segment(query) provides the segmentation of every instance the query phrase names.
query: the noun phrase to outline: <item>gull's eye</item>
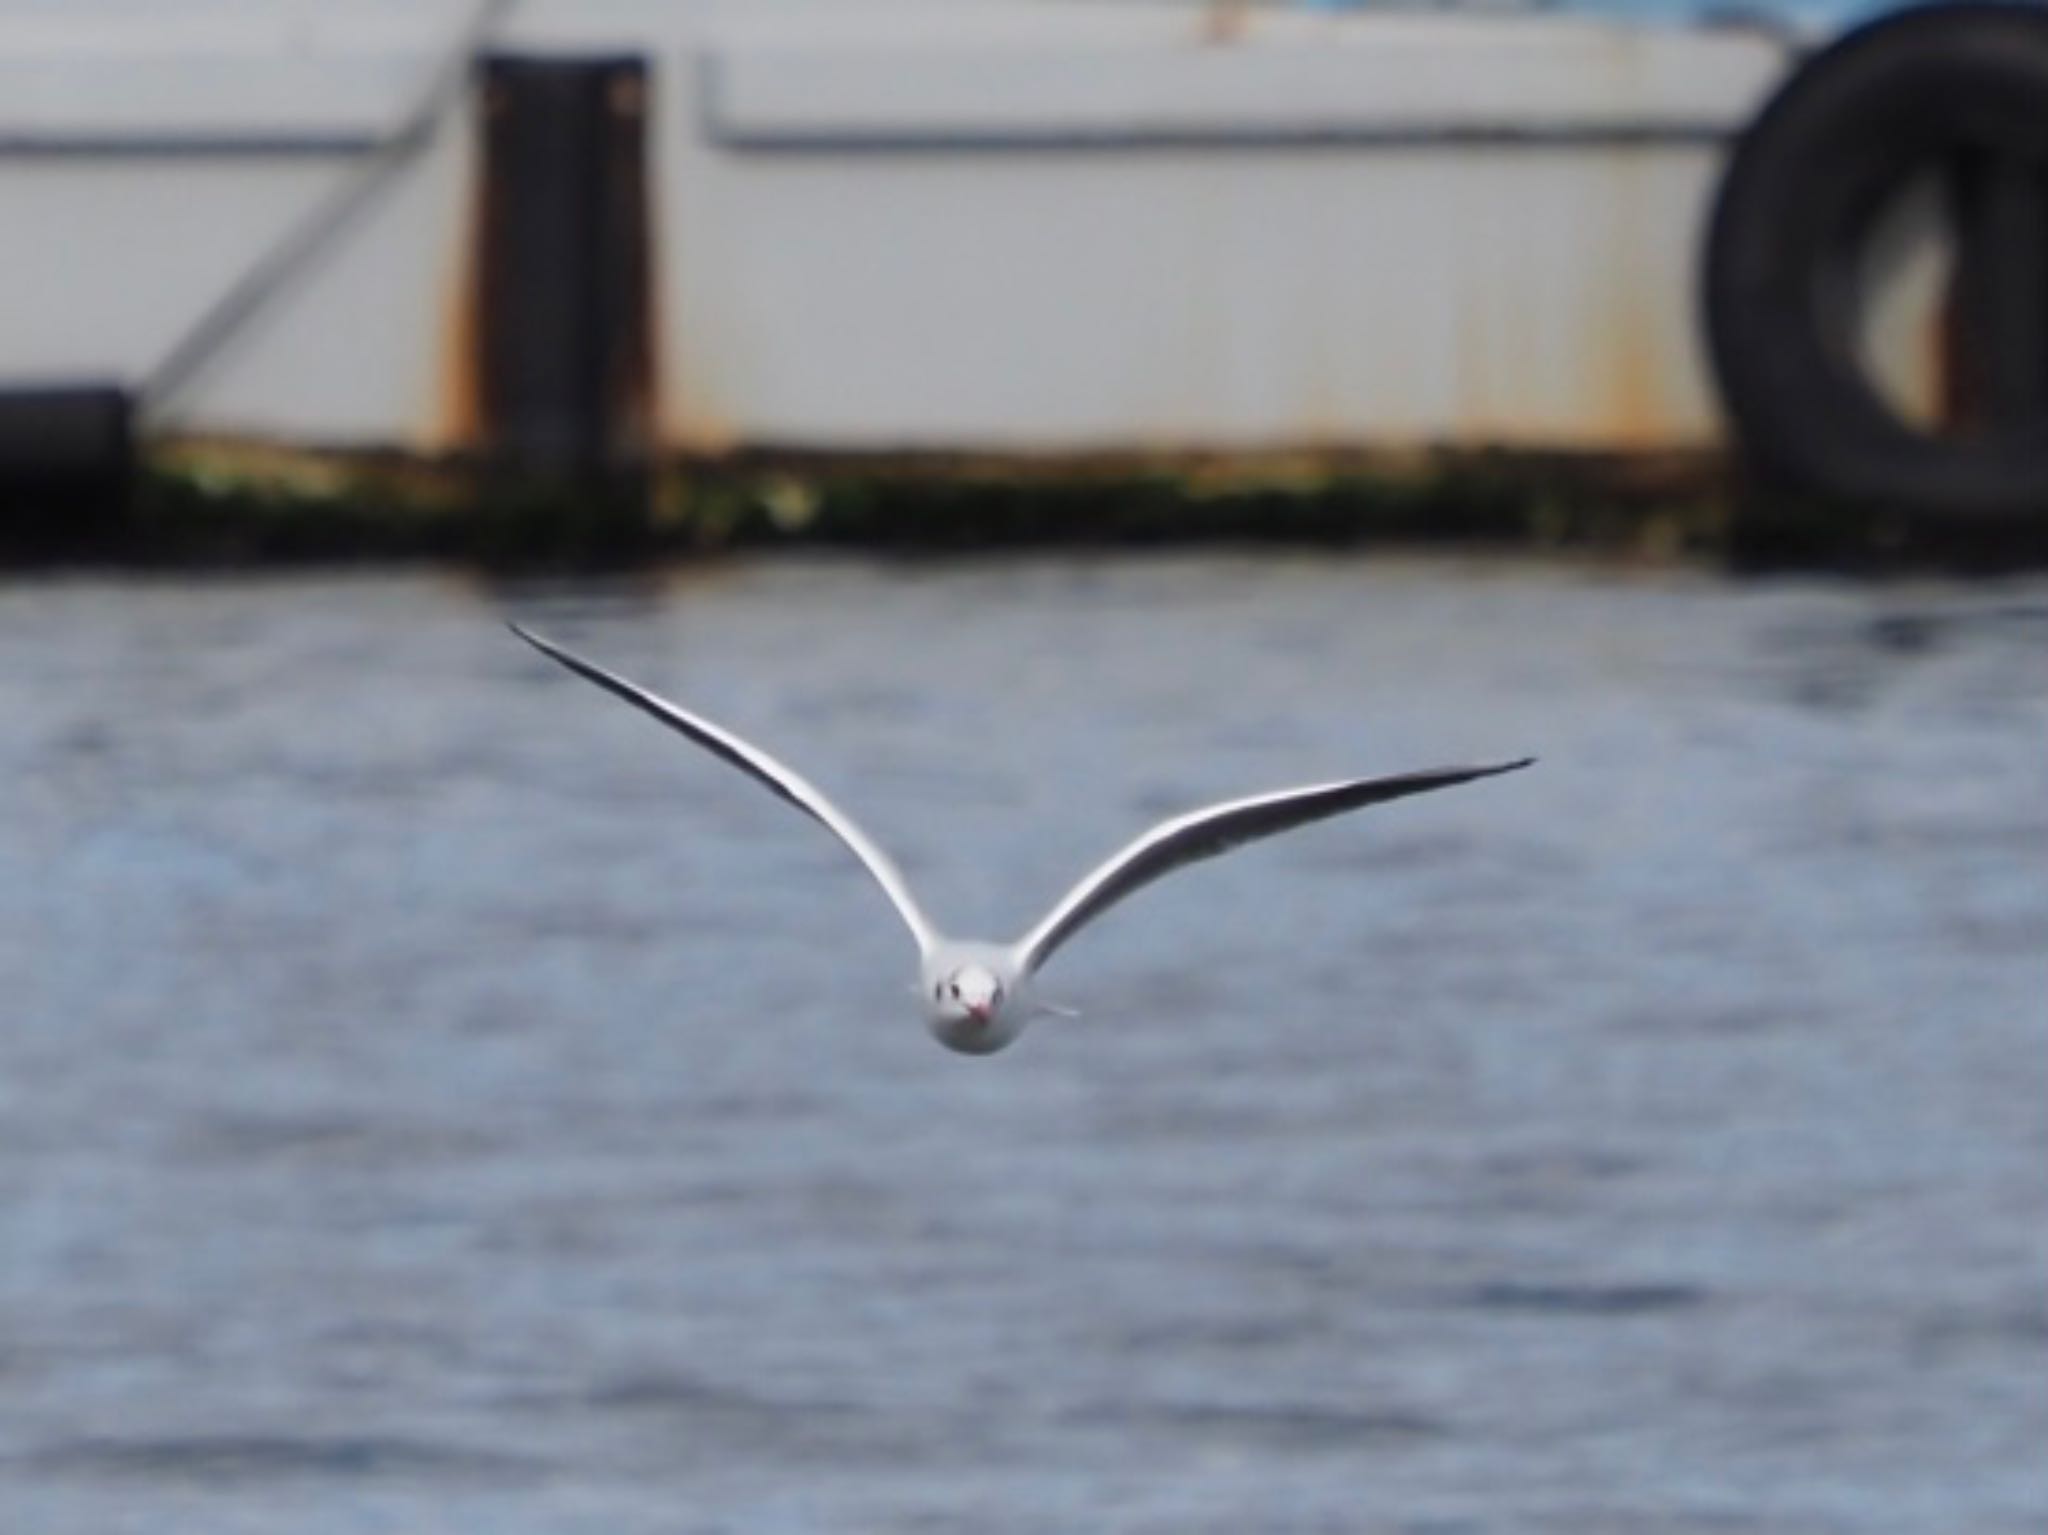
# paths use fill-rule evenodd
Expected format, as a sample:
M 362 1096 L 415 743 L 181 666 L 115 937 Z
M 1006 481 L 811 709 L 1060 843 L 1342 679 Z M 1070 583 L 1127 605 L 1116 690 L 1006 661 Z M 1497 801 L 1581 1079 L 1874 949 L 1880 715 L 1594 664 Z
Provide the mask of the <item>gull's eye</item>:
M 950 992 L 953 997 L 957 999 L 960 994 L 958 983 L 953 981 L 950 985 Z

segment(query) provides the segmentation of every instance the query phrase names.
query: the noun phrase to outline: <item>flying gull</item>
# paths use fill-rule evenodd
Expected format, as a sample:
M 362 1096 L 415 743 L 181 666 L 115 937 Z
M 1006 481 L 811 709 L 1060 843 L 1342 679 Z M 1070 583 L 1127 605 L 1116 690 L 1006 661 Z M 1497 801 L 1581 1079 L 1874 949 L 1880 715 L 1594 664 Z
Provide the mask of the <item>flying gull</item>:
M 801 775 L 728 730 L 569 652 L 547 639 L 513 623 L 512 631 L 554 661 L 656 718 L 743 772 L 838 835 L 879 884 L 916 940 L 920 954 L 918 992 L 928 1028 L 940 1043 L 960 1053 L 989 1055 L 1011 1044 L 1034 1017 L 1065 1011 L 1031 996 L 1031 982 L 1046 960 L 1082 927 L 1134 892 L 1180 867 L 1256 840 L 1359 808 L 1518 770 L 1535 760 L 1529 757 L 1489 766 L 1442 768 L 1371 779 L 1349 779 L 1253 795 L 1198 809 L 1164 821 L 1134 840 L 1085 876 L 1024 936 L 1009 944 L 953 939 L 941 933 L 922 912 L 896 865 L 856 824 Z

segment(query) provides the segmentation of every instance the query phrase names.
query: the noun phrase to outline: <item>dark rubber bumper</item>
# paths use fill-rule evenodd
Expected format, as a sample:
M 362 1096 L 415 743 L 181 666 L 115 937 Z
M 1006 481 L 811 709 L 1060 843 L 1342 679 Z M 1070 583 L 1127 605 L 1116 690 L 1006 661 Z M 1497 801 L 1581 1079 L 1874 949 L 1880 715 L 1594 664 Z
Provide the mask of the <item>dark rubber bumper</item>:
M 1884 507 L 1980 524 L 2048 517 L 2048 6 L 1965 2 L 1899 12 L 1847 33 L 1800 66 L 1742 138 L 1727 168 L 1714 209 L 1704 265 L 1704 310 L 1711 356 L 1724 402 L 1745 450 L 1774 482 Z M 1854 340 L 1859 270 L 1877 213 L 1912 177 L 1937 172 L 1955 225 L 1957 256 L 1941 346 L 1946 420 L 1939 429 L 1922 430 L 1893 414 L 1859 367 Z

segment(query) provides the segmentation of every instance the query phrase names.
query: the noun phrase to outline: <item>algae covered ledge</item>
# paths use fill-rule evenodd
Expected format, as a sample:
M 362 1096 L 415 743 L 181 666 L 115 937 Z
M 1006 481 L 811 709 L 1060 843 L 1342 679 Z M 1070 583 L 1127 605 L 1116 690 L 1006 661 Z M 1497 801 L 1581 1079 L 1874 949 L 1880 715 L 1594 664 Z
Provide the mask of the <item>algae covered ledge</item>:
M 1719 451 L 1605 454 L 1456 449 L 1025 456 L 910 452 L 843 454 L 771 449 L 667 460 L 655 466 L 571 480 L 514 473 L 479 457 L 312 451 L 235 441 L 189 440 L 158 444 L 145 454 L 122 497 L 96 506 L 15 504 L 0 522 L 0 561 L 175 568 L 227 568 L 429 560 L 505 568 L 616 568 L 750 551 L 838 548 L 907 553 L 1234 544 L 1568 551 L 1635 560 L 1864 568 L 1898 563 L 2001 566 L 2042 561 L 2048 541 L 2011 527 L 1984 532 L 1773 491 L 1740 474 Z
M 15 520 L 13 556 L 45 554 L 121 564 L 227 566 L 429 558 L 518 566 L 627 565 L 744 550 L 833 547 L 942 552 L 1046 546 L 1154 546 L 1224 542 L 1324 545 L 1488 545 L 1537 549 L 1574 547 L 1652 556 L 1712 554 L 1726 544 L 1734 488 L 1719 455 L 1600 456 L 1460 451 L 1028 456 L 911 453 L 843 455 L 773 450 L 665 462 L 647 470 L 569 481 L 510 475 L 478 459 L 312 452 L 217 440 L 161 445 L 147 455 L 121 505 Z

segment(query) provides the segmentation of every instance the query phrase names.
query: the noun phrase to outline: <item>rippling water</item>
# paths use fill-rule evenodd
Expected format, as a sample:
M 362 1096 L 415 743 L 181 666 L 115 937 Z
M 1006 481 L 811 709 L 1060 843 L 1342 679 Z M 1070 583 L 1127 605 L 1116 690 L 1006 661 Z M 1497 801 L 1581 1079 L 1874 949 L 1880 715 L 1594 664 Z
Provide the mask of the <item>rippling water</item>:
M 1749 584 L 1508 564 L 1210 557 L 941 564 L 744 564 L 644 585 L 491 590 L 429 577 L 0 586 L 0 1502 L 9 1531 L 530 1531 L 1903 1532 L 2040 1535 L 2048 1493 L 2048 582 L 1956 587 Z M 1165 811 L 1273 783 L 1538 751 L 1534 772 L 1366 813 L 1205 866 L 1145 893 L 1060 954 L 1047 990 L 1085 1010 L 986 1062 L 941 1053 L 914 1018 L 905 942 L 885 903 L 833 841 L 738 776 L 516 644 L 496 622 L 514 613 L 783 750 L 895 848 L 942 920 L 1002 936 L 1127 835 Z

